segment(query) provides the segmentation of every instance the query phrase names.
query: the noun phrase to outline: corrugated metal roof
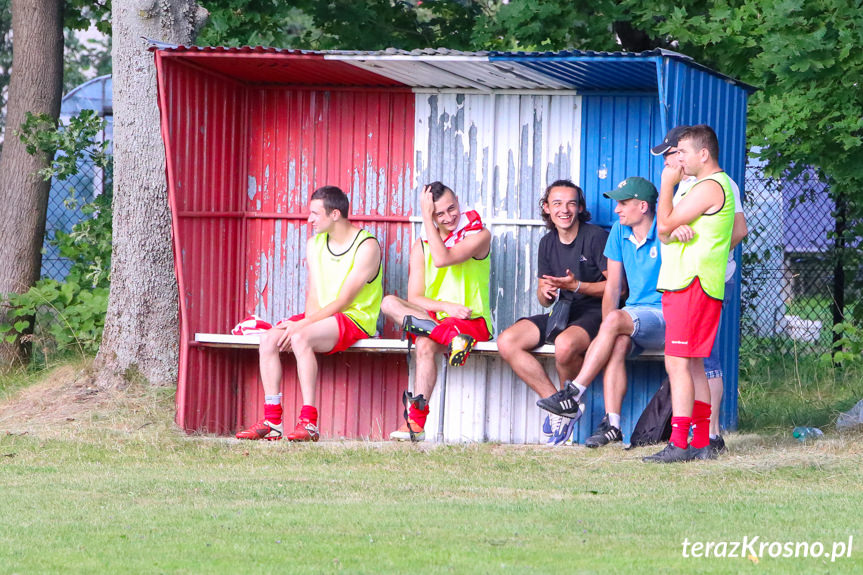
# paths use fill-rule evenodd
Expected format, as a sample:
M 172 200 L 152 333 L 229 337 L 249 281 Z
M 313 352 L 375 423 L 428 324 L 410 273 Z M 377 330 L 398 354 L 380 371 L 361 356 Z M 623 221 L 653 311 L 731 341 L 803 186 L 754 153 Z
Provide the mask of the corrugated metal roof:
M 219 47 L 179 46 L 151 41 L 152 49 L 168 52 L 207 56 L 198 63 L 206 67 L 250 83 L 286 83 L 302 85 L 393 86 L 402 85 L 413 88 L 499 90 L 574 89 L 584 91 L 656 91 L 658 84 L 657 64 L 664 59 L 672 59 L 716 76 L 752 92 L 754 88 L 696 63 L 689 56 L 666 50 L 655 50 L 637 53 L 625 52 L 568 51 L 552 52 L 467 52 L 440 48 L 408 51 L 396 49 L 377 51 L 333 50 L 318 51 L 257 47 Z M 247 60 L 242 64 L 222 56 L 247 53 L 254 60 L 256 56 L 267 61 L 250 66 Z M 308 60 L 308 65 L 302 68 L 285 69 L 297 59 Z M 346 65 L 363 70 L 353 72 Z

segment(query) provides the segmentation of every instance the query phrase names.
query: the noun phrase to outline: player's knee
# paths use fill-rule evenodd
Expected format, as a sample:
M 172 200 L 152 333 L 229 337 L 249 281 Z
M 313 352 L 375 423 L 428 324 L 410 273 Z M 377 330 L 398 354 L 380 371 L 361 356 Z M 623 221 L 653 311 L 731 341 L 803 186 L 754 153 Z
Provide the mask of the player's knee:
M 437 351 L 435 343 L 430 339 L 426 337 L 417 337 L 415 344 L 417 359 L 425 361 L 432 360 L 433 362 L 436 351 Z
M 600 329 L 609 333 L 624 333 L 630 315 L 626 312 L 620 309 L 609 312 L 603 321 Z
M 500 355 L 506 360 L 518 349 L 517 340 L 517 335 L 512 328 L 510 328 L 503 331 L 498 338 L 498 350 Z
M 272 329 L 262 333 L 259 339 L 259 351 L 261 355 L 278 354 L 279 350 L 278 346 L 278 342 L 283 332 L 279 330 Z
M 392 317 L 394 315 L 395 307 L 398 303 L 398 298 L 393 295 L 387 295 L 383 297 L 381 304 L 381 313 L 388 317 Z
M 305 351 L 311 348 L 308 334 L 304 330 L 300 330 L 293 333 L 290 338 L 291 348 L 295 353 Z
M 570 360 L 577 355 L 583 355 L 587 346 L 582 342 L 582 338 L 565 334 L 561 334 L 554 340 L 555 350 L 555 356 L 558 362 L 565 362 Z

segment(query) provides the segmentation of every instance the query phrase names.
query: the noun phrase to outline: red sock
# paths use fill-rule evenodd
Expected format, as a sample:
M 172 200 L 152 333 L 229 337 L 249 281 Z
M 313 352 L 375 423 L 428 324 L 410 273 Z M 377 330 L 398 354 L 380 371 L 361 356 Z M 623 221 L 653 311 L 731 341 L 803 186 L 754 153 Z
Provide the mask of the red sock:
M 695 448 L 702 448 L 709 445 L 709 428 L 711 412 L 711 404 L 696 400 L 694 403 L 692 419 L 693 434 L 691 444 Z
M 689 430 L 692 419 L 691 417 L 676 417 L 672 416 L 671 421 L 672 430 L 670 442 L 679 448 L 685 449 L 687 447 Z
M 428 405 L 422 410 L 417 409 L 415 405 L 411 404 L 409 408 L 409 419 L 413 420 L 415 423 L 424 429 L 427 418 L 429 414 L 429 407 Z
M 281 404 L 264 404 L 264 413 L 265 419 L 276 425 L 280 424 L 282 421 L 283 409 Z
M 317 425 L 318 413 L 316 407 L 308 405 L 303 405 L 301 409 L 300 416 L 300 420 L 305 420 L 313 424 L 313 425 Z

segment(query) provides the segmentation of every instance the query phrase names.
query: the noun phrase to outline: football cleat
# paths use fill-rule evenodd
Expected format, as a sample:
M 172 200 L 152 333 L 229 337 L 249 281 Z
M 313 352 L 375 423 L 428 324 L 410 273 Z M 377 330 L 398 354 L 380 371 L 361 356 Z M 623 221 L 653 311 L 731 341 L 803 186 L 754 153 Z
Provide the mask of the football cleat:
M 452 366 L 463 366 L 465 363 L 476 341 L 471 335 L 459 334 L 453 338 L 449 345 L 448 363 Z
M 411 441 L 415 442 L 424 441 L 425 437 L 424 429 L 411 419 L 408 419 L 408 421 L 403 423 L 399 429 L 390 433 L 389 438 L 396 441 Z
M 309 421 L 301 419 L 296 425 L 294 430 L 286 436 L 286 439 L 293 442 L 301 442 L 306 441 L 317 442 L 319 439 L 319 431 L 317 426 Z
M 282 439 L 283 433 L 283 423 L 275 424 L 265 419 L 261 419 L 251 427 L 236 434 L 236 439 L 253 440 L 263 440 L 274 441 Z

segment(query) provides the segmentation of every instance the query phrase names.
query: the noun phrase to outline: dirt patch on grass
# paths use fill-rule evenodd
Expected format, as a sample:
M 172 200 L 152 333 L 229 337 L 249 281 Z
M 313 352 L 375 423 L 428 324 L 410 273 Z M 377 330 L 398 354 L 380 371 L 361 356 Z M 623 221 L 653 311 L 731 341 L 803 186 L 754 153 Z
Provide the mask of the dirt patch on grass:
M 0 402 L 0 433 L 15 434 L 29 434 L 41 437 L 53 437 L 84 432 L 109 429 L 128 432 L 156 423 L 171 426 L 173 418 L 173 390 L 155 389 L 133 384 L 122 390 L 101 388 L 96 385 L 92 368 L 92 360 L 61 365 L 48 371 L 40 381 L 15 393 L 12 397 Z

